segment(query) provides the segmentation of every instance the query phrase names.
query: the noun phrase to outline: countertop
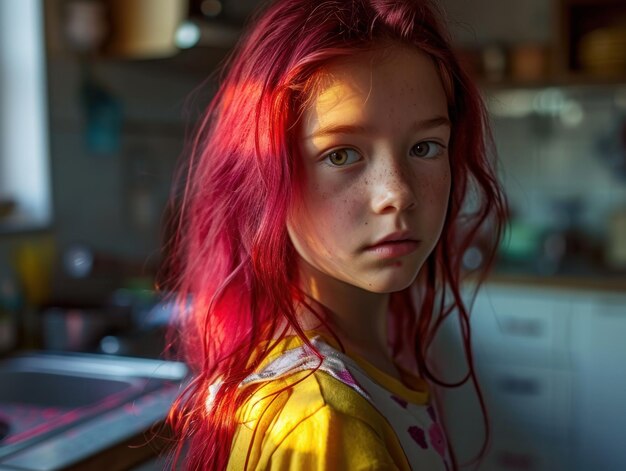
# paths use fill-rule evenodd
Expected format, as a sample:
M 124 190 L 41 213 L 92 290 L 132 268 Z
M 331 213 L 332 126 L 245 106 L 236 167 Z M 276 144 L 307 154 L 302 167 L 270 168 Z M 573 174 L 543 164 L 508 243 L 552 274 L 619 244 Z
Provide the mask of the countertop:
M 560 274 L 548 276 L 520 273 L 503 273 L 495 272 L 487 278 L 486 282 L 496 284 L 517 285 L 553 289 L 570 290 L 578 292 L 582 291 L 597 291 L 619 293 L 626 293 L 626 277 L 619 275 L 572 275 Z

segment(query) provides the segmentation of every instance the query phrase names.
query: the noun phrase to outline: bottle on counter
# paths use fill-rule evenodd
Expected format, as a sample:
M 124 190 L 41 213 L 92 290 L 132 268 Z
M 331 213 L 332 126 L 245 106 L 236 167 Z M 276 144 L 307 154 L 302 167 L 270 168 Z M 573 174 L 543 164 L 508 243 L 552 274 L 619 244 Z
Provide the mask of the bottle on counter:
M 4 266 L 0 268 L 0 356 L 8 353 L 15 349 L 18 343 L 18 325 L 19 313 L 23 306 L 23 298 L 17 278 L 9 267 Z

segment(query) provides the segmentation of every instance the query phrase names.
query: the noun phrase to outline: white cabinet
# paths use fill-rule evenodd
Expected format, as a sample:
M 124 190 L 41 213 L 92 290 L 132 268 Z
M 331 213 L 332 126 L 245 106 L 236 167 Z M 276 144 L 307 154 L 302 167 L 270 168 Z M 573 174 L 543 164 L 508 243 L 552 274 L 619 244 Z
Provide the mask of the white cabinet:
M 519 470 L 548 471 L 569 469 L 564 451 L 571 426 L 572 409 L 570 324 L 571 300 L 566 293 L 532 288 L 486 285 L 478 296 L 472 311 L 471 324 L 473 328 L 474 346 L 477 352 L 476 365 L 494 427 L 493 446 L 480 470 Z
M 571 301 L 567 293 L 526 288 L 505 287 L 488 285 L 481 290 L 472 309 L 471 324 L 474 337 L 473 344 L 477 355 L 486 363 L 499 363 L 514 364 L 543 367 L 568 368 L 571 361 L 569 339 Z
M 577 321 L 573 333 L 576 349 L 577 374 L 575 380 L 575 411 L 572 441 L 572 449 L 579 470 L 594 470 L 621 471 L 626 470 L 626 450 L 624 438 L 626 434 L 626 296 L 596 294 L 580 302 L 576 308 Z
M 522 429 L 531 431 L 543 440 L 560 440 L 567 433 L 572 413 L 571 406 L 571 372 L 544 367 L 535 367 L 511 365 L 489 365 L 480 363 L 479 374 L 495 425 L 508 430 Z
M 531 470 L 570 471 L 574 469 L 569 466 L 564 458 L 567 453 L 566 441 L 547 441 L 540 439 L 533 432 L 523 428 L 505 429 L 500 428 L 496 425 L 493 430 L 494 436 L 492 448 L 479 469 L 480 471 Z
M 470 320 L 475 366 L 492 422 L 492 445 L 479 471 L 566 471 L 626 471 L 626 447 L 623 442 L 626 431 L 626 294 L 490 284 L 484 286 L 475 301 Z M 441 390 L 442 400 L 449 419 L 450 437 L 458 452 L 461 462 L 475 455 L 483 439 L 482 416 L 474 389 L 466 383 L 461 389 Z M 467 371 L 456 314 L 452 315 L 443 325 L 431 351 L 433 360 L 447 381 L 458 381 Z

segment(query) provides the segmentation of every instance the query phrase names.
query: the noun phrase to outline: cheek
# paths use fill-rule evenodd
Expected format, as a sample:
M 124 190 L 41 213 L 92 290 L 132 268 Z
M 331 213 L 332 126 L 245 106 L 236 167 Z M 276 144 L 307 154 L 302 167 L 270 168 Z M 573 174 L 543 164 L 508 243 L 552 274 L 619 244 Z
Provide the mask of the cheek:
M 289 233 L 293 243 L 299 253 L 306 258 L 310 258 L 315 254 L 322 257 L 340 252 L 341 240 L 346 240 L 346 234 L 353 234 L 358 225 L 358 221 L 363 219 L 362 210 L 359 203 L 360 199 L 358 195 L 362 195 L 363 191 L 358 191 L 352 186 L 348 192 L 345 185 L 332 185 L 328 183 L 324 184 L 311 184 L 304 193 L 301 200 L 293 209 L 288 224 Z M 305 256 L 303 252 L 307 252 L 309 257 Z
M 312 225 L 318 229 L 314 232 L 324 233 L 330 229 L 330 236 L 340 230 L 344 230 L 353 224 L 355 219 L 361 216 L 362 200 L 366 190 L 354 182 L 348 184 L 344 181 L 330 179 L 318 178 L 316 182 L 307 187 L 307 191 L 302 201 L 302 205 L 311 220 Z
M 450 170 L 448 165 L 446 165 L 441 173 L 438 177 L 434 179 L 433 186 L 433 192 L 441 203 L 443 203 L 447 208 L 448 200 L 450 195 L 451 189 L 451 175 Z
M 420 176 L 418 184 L 419 200 L 425 203 L 430 207 L 439 207 L 442 205 L 447 206 L 448 199 L 450 194 L 451 186 L 451 177 L 448 165 L 443 166 L 435 172 Z

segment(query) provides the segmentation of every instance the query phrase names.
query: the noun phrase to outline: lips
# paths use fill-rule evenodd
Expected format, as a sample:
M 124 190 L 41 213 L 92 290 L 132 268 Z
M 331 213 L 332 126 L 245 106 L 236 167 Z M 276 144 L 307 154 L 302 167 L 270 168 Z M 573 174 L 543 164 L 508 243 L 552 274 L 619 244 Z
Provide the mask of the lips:
M 398 232 L 385 236 L 374 244 L 367 247 L 365 250 L 378 256 L 384 258 L 392 258 L 407 255 L 415 251 L 420 246 L 420 241 L 415 238 L 408 232 Z
M 406 231 L 396 232 L 388 235 L 379 240 L 366 248 L 374 248 L 381 245 L 397 243 L 408 242 L 419 242 L 419 240 L 413 236 L 410 232 Z

